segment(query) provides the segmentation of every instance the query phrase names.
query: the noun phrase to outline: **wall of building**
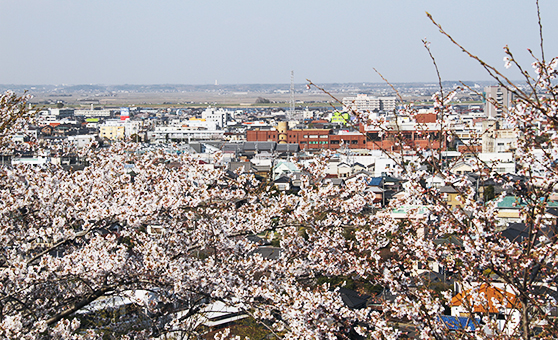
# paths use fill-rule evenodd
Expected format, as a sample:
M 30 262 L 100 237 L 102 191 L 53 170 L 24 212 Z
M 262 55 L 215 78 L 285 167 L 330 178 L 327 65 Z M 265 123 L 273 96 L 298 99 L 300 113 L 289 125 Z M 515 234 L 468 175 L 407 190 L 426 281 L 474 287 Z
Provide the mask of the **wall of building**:
M 485 112 L 489 118 L 494 118 L 501 117 L 503 112 L 508 110 L 508 108 L 512 105 L 513 97 L 512 93 L 506 89 L 502 87 L 498 86 L 491 86 L 485 88 L 486 103 L 485 104 Z
M 125 138 L 125 127 L 123 126 L 100 126 L 100 134 L 99 134 L 101 138 L 105 138 L 111 140 L 121 140 Z
M 274 130 L 250 130 L 246 132 L 246 140 L 250 142 L 257 141 L 273 141 L 278 142 L 278 131 Z
M 333 134 L 333 130 L 329 129 L 297 129 L 293 130 L 288 130 L 281 136 L 285 137 L 287 143 L 298 143 L 301 149 L 338 149 L 342 147 L 353 149 L 384 150 L 394 151 L 401 149 L 399 140 L 395 133 L 388 133 L 368 132 L 367 135 L 360 133 Z M 440 147 L 439 135 L 437 131 L 430 131 L 429 133 L 419 134 L 414 131 L 403 131 L 402 134 L 406 141 L 404 148 L 435 149 Z M 246 137 L 247 141 L 271 141 L 280 142 L 279 137 L 280 133 L 275 130 L 249 130 Z

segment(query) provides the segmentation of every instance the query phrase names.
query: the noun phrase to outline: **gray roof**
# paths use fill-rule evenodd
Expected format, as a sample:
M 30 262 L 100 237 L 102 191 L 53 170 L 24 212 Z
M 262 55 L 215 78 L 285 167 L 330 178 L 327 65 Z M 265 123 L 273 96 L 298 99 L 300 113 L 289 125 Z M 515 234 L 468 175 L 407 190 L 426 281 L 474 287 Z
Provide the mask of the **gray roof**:
M 197 153 L 202 153 L 202 143 L 197 142 L 193 142 L 189 144 L 190 148 L 191 148 Z
M 257 248 L 254 252 L 254 253 L 258 253 L 262 255 L 263 258 L 268 259 L 278 259 L 281 253 L 282 249 L 277 247 L 262 246 L 264 247 L 262 247 Z
M 255 171 L 262 172 L 264 171 L 267 172 L 271 171 L 271 166 L 269 165 L 252 165 L 252 167 Z
M 285 176 L 282 176 L 280 177 L 273 182 L 275 183 L 291 183 L 291 179 L 289 177 Z
M 276 149 L 277 152 L 298 152 L 299 150 L 299 144 L 295 143 L 292 143 L 288 144 L 277 144 Z
M 243 145 L 243 150 L 244 152 L 251 151 L 264 151 L 273 152 L 275 149 L 277 143 L 275 142 L 245 142 Z
M 367 187 L 365 191 L 368 192 L 378 193 L 382 193 L 386 191 L 385 190 L 379 187 L 375 186 L 369 186 L 371 187 Z
M 450 186 L 443 186 L 439 188 L 439 191 L 442 193 L 460 193 L 456 189 Z
M 243 150 L 242 145 L 243 144 L 233 143 L 226 143 L 228 144 L 224 144 L 221 150 L 226 153 L 233 153 L 240 152 Z
M 324 178 L 324 183 L 332 183 L 334 185 L 339 186 L 344 184 L 344 180 L 341 178 L 326 178 L 325 180 Z
M 374 177 L 374 176 L 371 172 L 364 170 L 359 170 L 359 171 L 348 177 L 348 179 L 354 178 L 355 177 L 365 175 L 363 176 L 370 177 Z M 359 164 L 361 163 L 357 163 L 355 164 Z
M 244 169 L 240 171 L 243 172 L 250 172 L 252 169 L 252 164 L 249 162 L 235 162 L 233 161 L 228 164 L 228 170 L 233 171 L 233 172 L 240 168 L 242 168 Z
M 353 309 L 363 308 L 366 307 L 367 301 L 370 296 L 368 295 L 362 295 L 355 291 L 347 288 L 341 287 L 338 291 L 345 305 L 350 308 Z

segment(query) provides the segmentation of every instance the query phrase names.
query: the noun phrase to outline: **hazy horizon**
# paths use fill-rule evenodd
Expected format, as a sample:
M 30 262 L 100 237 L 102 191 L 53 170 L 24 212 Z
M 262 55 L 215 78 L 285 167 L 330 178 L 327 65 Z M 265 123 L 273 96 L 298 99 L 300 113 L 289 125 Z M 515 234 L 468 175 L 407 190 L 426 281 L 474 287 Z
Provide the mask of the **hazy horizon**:
M 429 40 L 443 79 L 469 81 L 490 81 L 485 71 L 444 37 L 425 15 L 426 10 L 461 44 L 497 68 L 503 69 L 504 46 L 508 45 L 525 68 L 530 70 L 529 47 L 539 56 L 539 35 L 535 1 L 480 1 L 456 2 L 444 0 L 403 0 L 387 2 L 376 0 L 353 0 L 349 1 L 321 0 L 271 2 L 251 0 L 228 1 L 218 0 L 199 2 L 137 0 L 133 4 L 120 0 L 85 2 L 66 0 L 39 1 L 0 0 L 0 28 L 5 34 L 0 35 L 0 44 L 5 47 L 0 57 L 0 84 L 27 85 L 212 85 L 216 81 L 221 85 L 256 84 L 289 84 L 291 69 L 295 74 L 295 83 L 304 84 L 307 78 L 318 84 L 353 83 L 383 83 L 373 67 L 394 83 L 421 83 L 438 81 L 433 66 L 421 41 L 425 37 Z M 558 55 L 558 47 L 552 37 L 558 30 L 558 22 L 551 19 L 558 14 L 558 1 L 540 0 L 547 59 Z M 504 70 L 505 75 L 515 79 L 520 78 L 517 70 Z
M 0 87 L 7 87 L 11 86 L 22 87 L 30 86 L 35 87 L 39 86 L 52 87 L 78 87 L 82 86 L 115 87 L 124 87 L 128 86 L 133 87 L 139 87 L 143 86 L 148 87 L 166 86 L 189 87 L 230 87 L 253 86 L 290 86 L 290 83 L 284 82 L 286 83 L 242 83 L 212 84 L 189 84 L 185 83 L 181 84 L 177 83 L 162 83 L 126 84 L 124 83 L 120 84 L 86 83 L 64 84 L 16 84 L 0 83 Z M 320 83 L 315 85 L 321 86 L 332 85 L 344 85 L 389 86 L 389 84 L 395 85 L 411 85 L 415 84 L 419 85 L 431 85 L 438 86 L 438 82 L 433 80 L 428 81 L 396 82 L 387 83 L 383 81 L 369 82 L 338 82 Z M 485 85 L 496 82 L 489 79 L 485 80 L 443 80 L 442 84 L 454 84 L 461 83 L 470 84 L 477 83 Z M 309 82 L 294 82 L 295 86 L 300 87 L 306 87 Z M 510 80 L 518 84 L 523 80 Z

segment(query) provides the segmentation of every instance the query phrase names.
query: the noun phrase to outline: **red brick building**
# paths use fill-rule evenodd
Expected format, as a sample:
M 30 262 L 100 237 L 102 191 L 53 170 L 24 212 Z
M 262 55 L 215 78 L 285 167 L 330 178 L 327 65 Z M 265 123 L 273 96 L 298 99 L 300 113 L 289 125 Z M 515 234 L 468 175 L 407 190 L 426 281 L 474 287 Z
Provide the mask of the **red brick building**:
M 388 150 L 398 150 L 401 148 L 399 144 L 400 138 L 405 139 L 404 148 L 409 149 L 434 149 L 439 148 L 440 144 L 438 131 L 419 132 L 415 131 L 385 132 L 381 133 L 378 131 L 359 132 L 334 134 L 333 129 L 304 129 L 286 130 L 283 134 L 276 130 L 261 130 L 257 129 L 247 131 L 246 141 L 272 141 L 279 142 L 280 135 L 284 135 L 281 140 L 287 143 L 298 143 L 301 149 L 338 149 L 342 145 L 351 149 Z
M 359 133 L 341 134 L 339 135 L 333 134 L 333 130 L 329 129 L 297 129 L 293 130 L 287 130 L 285 133 L 285 139 L 286 143 L 298 143 L 301 149 L 336 149 L 340 147 L 343 140 L 344 145 L 350 148 L 359 149 L 366 149 L 366 136 Z M 246 141 L 272 141 L 279 142 L 279 132 L 275 130 L 251 130 L 247 132 Z

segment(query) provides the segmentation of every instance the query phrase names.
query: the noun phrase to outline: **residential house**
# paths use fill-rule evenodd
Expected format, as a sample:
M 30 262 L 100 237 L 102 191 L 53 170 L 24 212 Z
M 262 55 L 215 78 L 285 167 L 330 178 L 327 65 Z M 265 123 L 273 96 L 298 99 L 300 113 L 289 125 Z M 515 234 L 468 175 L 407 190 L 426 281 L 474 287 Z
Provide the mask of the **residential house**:
M 472 165 L 467 162 L 457 162 L 450 170 L 450 172 L 457 175 L 464 175 L 473 172 L 473 168 Z
M 362 171 L 366 171 L 369 169 L 366 166 L 358 162 L 355 162 L 352 166 L 353 175 L 354 174 L 358 173 Z
M 277 178 L 273 183 L 276 188 L 281 191 L 287 191 L 291 189 L 292 187 L 291 179 L 289 177 L 285 176 L 280 176 L 282 177 Z
M 337 174 L 338 178 L 347 178 L 352 174 L 353 170 L 352 166 L 347 163 L 343 162 L 337 165 Z
M 341 187 L 345 186 L 345 180 L 341 178 L 325 178 L 323 181 L 324 184 L 327 185 L 331 183 L 332 185 Z
M 232 161 L 227 164 L 227 170 L 234 172 L 243 173 L 248 173 L 255 172 L 253 166 L 250 162 L 246 161 L 242 162 Z
M 460 195 L 459 191 L 457 191 L 454 187 L 450 186 L 443 186 L 439 188 L 439 191 L 442 202 L 443 200 L 449 207 L 450 205 L 452 209 L 454 209 L 458 207 L 462 204 L 458 199 Z
M 521 318 L 518 309 L 519 302 L 515 294 L 504 288 L 499 288 L 489 284 L 483 283 L 470 289 L 462 291 L 453 297 L 450 304 L 451 310 L 451 315 L 455 317 L 470 317 L 474 315 L 481 316 L 487 315 L 502 322 L 499 323 L 499 330 L 508 333 L 512 332 L 518 325 Z
M 281 177 L 286 176 L 288 176 L 297 172 L 300 172 L 299 168 L 294 163 L 286 161 L 278 161 L 274 166 L 272 170 L 272 178 L 274 181 Z
M 508 225 L 508 223 L 521 223 L 522 221 L 520 218 L 520 210 L 526 206 L 526 202 L 522 198 L 515 196 L 506 196 L 497 203 L 497 217 L 502 225 Z M 551 220 L 556 220 L 557 217 L 549 211 L 547 211 L 543 218 Z M 549 201 L 547 207 L 550 208 L 558 208 L 558 201 Z

